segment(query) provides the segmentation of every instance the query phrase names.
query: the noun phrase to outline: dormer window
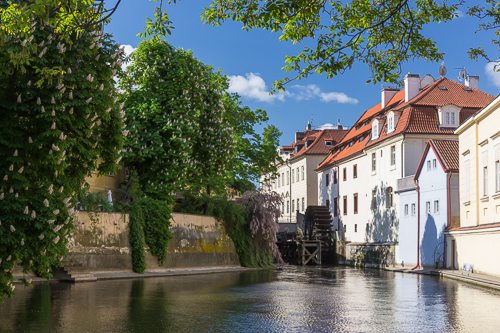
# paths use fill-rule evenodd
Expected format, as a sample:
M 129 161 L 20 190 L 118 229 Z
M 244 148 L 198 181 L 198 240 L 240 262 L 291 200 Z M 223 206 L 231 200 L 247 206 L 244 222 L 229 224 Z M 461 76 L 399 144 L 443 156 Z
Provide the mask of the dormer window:
M 365 139 L 364 138 L 362 135 L 359 139 L 359 142 L 361 142 Z
M 379 135 L 379 124 L 377 119 L 374 119 L 372 122 L 372 140 L 374 140 L 378 139 Z
M 393 115 L 389 115 L 388 118 L 388 133 L 390 133 L 394 131 L 394 119 Z
M 451 127 L 456 128 L 459 124 L 459 114 L 461 109 L 459 107 L 450 104 L 442 107 L 437 110 L 439 111 L 440 125 L 442 127 Z
M 352 147 L 354 143 L 354 141 L 350 141 L 352 142 L 349 142 L 349 147 Z
M 295 149 L 295 154 L 299 153 L 298 152 L 298 147 L 296 144 Z
M 331 147 L 332 145 L 332 141 L 325 141 L 325 145 L 328 147 Z

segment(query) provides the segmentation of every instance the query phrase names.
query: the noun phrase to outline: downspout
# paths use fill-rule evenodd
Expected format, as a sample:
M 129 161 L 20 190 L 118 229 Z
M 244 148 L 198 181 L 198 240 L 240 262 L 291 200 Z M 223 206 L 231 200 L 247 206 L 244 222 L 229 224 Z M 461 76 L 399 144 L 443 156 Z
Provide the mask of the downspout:
M 404 178 L 404 149 L 405 139 L 406 139 L 404 134 L 403 133 L 403 138 L 401 146 L 401 178 Z
M 420 190 L 417 179 L 416 181 L 415 179 L 414 182 L 417 187 L 417 234 L 417 265 L 410 270 L 414 270 L 419 267 L 419 263 L 420 253 L 419 254 L 420 242 Z
M 447 200 L 448 206 L 447 223 L 447 227 L 451 227 L 451 178 L 452 174 L 451 169 L 448 173 L 447 188 Z M 443 265 L 437 269 L 442 270 L 446 265 L 446 243 L 447 245 L 446 238 L 446 234 L 444 234 L 444 238 L 443 257 Z

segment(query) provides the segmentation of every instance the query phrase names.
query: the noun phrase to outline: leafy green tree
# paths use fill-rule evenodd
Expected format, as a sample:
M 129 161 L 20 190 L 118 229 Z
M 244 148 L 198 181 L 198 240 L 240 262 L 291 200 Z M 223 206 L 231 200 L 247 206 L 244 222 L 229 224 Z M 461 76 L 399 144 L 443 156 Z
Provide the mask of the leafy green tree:
M 60 264 L 60 260 L 67 252 L 67 245 L 75 211 L 76 196 L 86 187 L 85 179 L 93 169 L 103 173 L 116 171 L 123 139 L 122 130 L 124 113 L 117 101 L 113 77 L 120 69 L 121 51 L 109 35 L 97 30 L 59 34 L 62 23 L 53 21 L 52 15 L 59 7 L 51 8 L 52 1 L 46 1 L 47 5 L 44 9 L 27 13 L 20 13 L 15 2 L 9 3 L 6 11 L 17 13 L 27 20 L 32 28 L 26 31 L 16 33 L 8 29 L 14 29 L 13 20 L 5 22 L 5 10 L 2 14 L 2 43 L 0 47 L 0 266 L 0 297 L 13 295 L 13 267 L 18 264 L 25 272 L 33 270 L 46 279 L 51 277 L 51 266 Z M 86 14 L 93 13 L 82 0 L 80 10 Z M 25 1 L 31 5 L 36 1 Z
M 413 1 L 401 0 L 357 0 L 343 1 L 321 0 L 277 0 L 263 1 L 241 0 L 213 0 L 211 6 L 205 8 L 202 17 L 206 23 L 218 26 L 229 20 L 243 23 L 243 30 L 262 29 L 281 33 L 280 40 L 296 43 L 308 43 L 299 54 L 286 57 L 285 72 L 296 72 L 291 76 L 274 82 L 274 89 L 282 90 L 285 84 L 294 80 L 305 78 L 314 73 L 320 74 L 325 73 L 329 79 L 343 73 L 357 62 L 367 64 L 371 70 L 371 79 L 366 82 L 389 82 L 398 83 L 400 79 L 401 64 L 411 59 L 420 58 L 436 62 L 442 60 L 444 55 L 439 49 L 436 43 L 423 29 L 431 23 L 446 23 L 458 16 L 458 10 L 470 2 L 466 1 L 450 1 L 420 0 Z M 475 1 L 465 14 L 479 19 L 478 30 L 489 30 L 494 32 L 493 45 L 500 45 L 500 3 L 496 0 L 486 0 L 477 5 Z M 468 53 L 471 59 L 490 58 L 481 46 L 473 45 Z M 492 59 L 499 59 L 497 54 Z
M 160 199 L 164 199 L 176 192 L 189 187 L 198 190 L 204 188 L 209 195 L 212 190 L 221 193 L 238 179 L 256 180 L 264 168 L 268 167 L 277 157 L 275 149 L 280 132 L 273 126 L 267 126 L 262 136 L 255 132 L 254 125 L 268 121 L 266 113 L 262 110 L 252 111 L 247 107 L 242 107 L 237 95 L 230 95 L 224 91 L 229 87 L 227 78 L 194 58 L 191 52 L 174 48 L 164 41 L 154 38 L 142 42 L 131 56 L 131 63 L 121 78 L 120 86 L 124 93 L 122 97 L 126 105 L 128 134 L 123 155 L 126 164 L 138 172 L 141 185 L 145 194 Z

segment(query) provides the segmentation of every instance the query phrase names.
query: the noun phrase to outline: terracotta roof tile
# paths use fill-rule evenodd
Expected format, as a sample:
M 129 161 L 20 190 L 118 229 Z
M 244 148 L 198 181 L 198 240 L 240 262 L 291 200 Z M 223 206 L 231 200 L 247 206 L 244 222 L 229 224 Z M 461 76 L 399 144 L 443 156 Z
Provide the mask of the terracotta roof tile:
M 446 171 L 452 170 L 457 171 L 459 170 L 459 142 L 456 140 L 437 140 L 429 140 L 430 144 L 432 144 L 434 149 L 444 166 Z
M 325 141 L 332 141 L 332 145 L 334 145 L 342 140 L 342 139 L 349 130 L 331 129 L 325 129 L 313 134 L 306 137 L 310 139 L 315 139 L 306 149 L 305 145 L 291 158 L 293 159 L 299 156 L 311 154 L 329 154 L 331 147 L 325 145 Z

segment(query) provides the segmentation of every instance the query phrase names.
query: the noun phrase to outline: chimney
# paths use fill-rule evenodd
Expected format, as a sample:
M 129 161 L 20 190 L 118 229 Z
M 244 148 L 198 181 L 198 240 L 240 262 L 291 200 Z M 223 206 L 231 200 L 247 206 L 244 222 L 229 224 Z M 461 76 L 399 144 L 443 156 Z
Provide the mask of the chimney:
M 343 129 L 343 127 L 340 123 L 340 119 L 338 119 L 337 122 L 337 126 L 334 127 L 334 129 L 341 130 Z
M 295 135 L 295 141 L 296 143 L 300 140 L 304 138 L 305 136 L 304 132 L 296 132 Z
M 405 91 L 405 102 L 407 102 L 417 95 L 418 95 L 419 91 L 419 75 L 417 74 L 412 74 L 408 73 L 405 77 L 404 79 Z
M 465 77 L 465 85 L 471 88 L 478 89 L 479 91 L 479 76 L 469 76 L 469 75 Z
M 306 131 L 311 131 L 312 125 L 311 126 L 310 121 L 308 121 L 308 123 L 306 127 Z
M 392 98 L 399 90 L 394 88 L 384 88 L 382 89 L 381 98 L 381 109 L 384 109 Z

